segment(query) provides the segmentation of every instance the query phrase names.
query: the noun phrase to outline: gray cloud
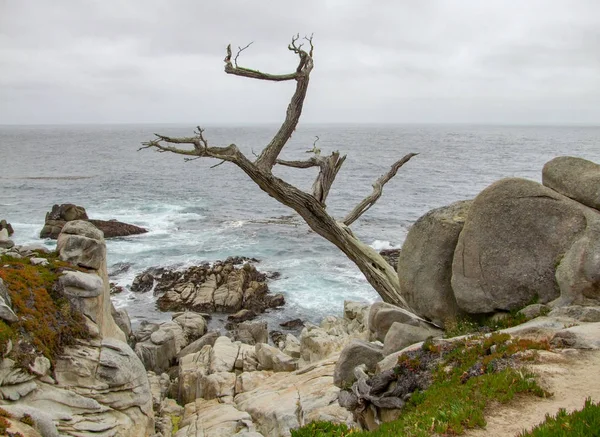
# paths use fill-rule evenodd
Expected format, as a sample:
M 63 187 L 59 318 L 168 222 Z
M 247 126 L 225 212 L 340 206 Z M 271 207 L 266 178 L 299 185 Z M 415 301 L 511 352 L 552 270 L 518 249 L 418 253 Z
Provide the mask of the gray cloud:
M 297 32 L 315 33 L 315 66 L 303 119 L 308 122 L 382 122 L 599 123 L 600 111 L 600 2 L 593 0 L 532 0 L 517 3 L 498 0 L 428 1 L 307 0 L 303 2 L 242 0 L 200 1 L 85 1 L 0 0 L 0 123 L 154 122 L 225 123 L 280 121 L 294 85 L 249 81 L 222 73 L 225 44 L 242 45 L 254 40 L 254 45 L 242 55 L 242 64 L 276 73 L 294 69 L 296 59 L 285 49 L 291 35 Z

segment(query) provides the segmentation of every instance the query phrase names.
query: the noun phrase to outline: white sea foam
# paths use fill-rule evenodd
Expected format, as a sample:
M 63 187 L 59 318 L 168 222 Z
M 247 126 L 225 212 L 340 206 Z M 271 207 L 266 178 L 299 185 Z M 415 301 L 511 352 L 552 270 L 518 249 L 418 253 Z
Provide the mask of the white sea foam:
M 374 240 L 370 245 L 372 248 L 378 251 L 385 250 L 394 249 L 398 248 L 398 247 L 391 244 L 390 241 L 378 240 Z

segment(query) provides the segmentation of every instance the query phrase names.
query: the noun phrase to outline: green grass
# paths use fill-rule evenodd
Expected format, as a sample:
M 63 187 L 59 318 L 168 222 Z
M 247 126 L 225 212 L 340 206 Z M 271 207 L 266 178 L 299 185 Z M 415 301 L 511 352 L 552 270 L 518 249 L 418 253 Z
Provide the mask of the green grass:
M 336 425 L 325 422 L 314 423 L 292 431 L 293 437 L 356 436 L 385 436 L 428 437 L 435 433 L 441 435 L 460 435 L 468 428 L 485 427 L 484 411 L 491 402 L 507 403 L 518 393 L 528 393 L 541 397 L 549 395 L 537 383 L 533 374 L 516 368 L 514 355 L 525 350 L 549 349 L 547 343 L 524 340 L 513 341 L 509 335 L 495 333 L 488 336 L 479 335 L 449 344 L 426 342 L 420 351 L 403 355 L 399 358 L 399 364 L 394 370 L 401 379 L 406 372 L 431 372 L 431 384 L 424 390 L 414 392 L 397 420 L 383 424 L 376 431 L 368 432 L 348 429 L 345 425 Z M 430 359 L 435 356 L 440 357 L 432 368 Z
M 600 402 L 595 404 L 588 397 L 582 410 L 567 413 L 564 409 L 559 410 L 556 416 L 547 415 L 545 421 L 531 430 L 520 433 L 518 437 L 596 437 L 600 436 Z
M 506 317 L 501 319 L 493 320 L 491 316 L 484 315 L 482 316 L 467 316 L 452 320 L 446 322 L 445 337 L 450 338 L 458 336 L 479 333 L 485 333 L 505 329 L 525 323 L 528 319 L 523 314 L 519 314 L 517 310 L 512 312 L 506 313 Z

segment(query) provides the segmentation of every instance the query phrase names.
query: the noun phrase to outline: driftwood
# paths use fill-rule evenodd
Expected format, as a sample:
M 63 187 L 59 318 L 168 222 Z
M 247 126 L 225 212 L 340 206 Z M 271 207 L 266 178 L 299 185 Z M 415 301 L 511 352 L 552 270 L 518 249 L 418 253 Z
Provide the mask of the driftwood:
M 186 156 L 187 161 L 203 157 L 221 160 L 217 165 L 227 162 L 233 163 L 248 175 L 264 192 L 297 212 L 312 230 L 338 247 L 355 263 L 384 301 L 411 310 L 401 293 L 397 273 L 376 251 L 359 240 L 348 227 L 364 214 L 380 198 L 384 186 L 415 153 L 409 153 L 394 163 L 389 170 L 374 183 L 372 193 L 356 205 L 343 219 L 338 221 L 326 211 L 326 201 L 331 187 L 346 158 L 336 151 L 324 157 L 314 142 L 310 159 L 294 161 L 282 160 L 279 155 L 295 130 L 300 118 L 314 64 L 313 59 L 314 47 L 312 37 L 305 37 L 302 41 L 297 34 L 288 46 L 289 50 L 299 58 L 295 71 L 287 74 L 271 74 L 239 66 L 238 59 L 241 53 L 251 45 L 239 47 L 234 57 L 230 45 L 226 48 L 225 72 L 232 75 L 267 81 L 296 81 L 295 91 L 288 106 L 285 119 L 273 138 L 252 162 L 233 144 L 221 147 L 210 146 L 202 128 L 198 127 L 194 136 L 177 138 L 156 134 L 156 138 L 143 144 L 140 149 L 150 148 L 160 152 L 169 152 Z M 280 165 L 297 168 L 319 167 L 319 171 L 309 194 L 273 175 L 272 170 L 275 165 Z M 192 147 L 182 149 L 179 145 L 187 145 Z

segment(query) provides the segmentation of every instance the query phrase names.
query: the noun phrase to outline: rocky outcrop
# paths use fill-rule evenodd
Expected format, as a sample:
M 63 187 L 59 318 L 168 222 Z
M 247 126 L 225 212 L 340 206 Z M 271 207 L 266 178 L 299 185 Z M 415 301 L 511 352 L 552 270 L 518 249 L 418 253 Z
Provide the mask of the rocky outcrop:
M 598 305 L 600 300 L 600 211 L 592 207 L 598 205 L 599 165 L 579 158 L 559 157 L 547 163 L 543 172 L 544 185 L 528 180 L 513 178 L 498 181 L 481 192 L 472 203 L 460 202 L 431 211 L 419 219 L 410 230 L 399 257 L 398 271 L 402 294 L 416 313 L 440 326 L 466 315 L 518 310 L 533 302 L 557 307 L 573 305 Z M 383 332 L 376 332 L 377 338 L 383 341 Z
M 519 179 L 504 179 L 490 186 L 476 197 L 458 241 L 453 262 L 452 288 L 459 307 L 469 313 L 487 313 L 499 310 L 511 310 L 520 308 L 535 299 L 546 303 L 559 297 L 560 291 L 555 279 L 556 268 L 564 255 L 590 225 L 588 221 L 599 221 L 600 215 L 594 217 L 584 211 L 581 205 L 554 191 L 535 182 Z
M 544 165 L 542 173 L 542 184 L 582 204 L 595 209 L 600 210 L 600 165 L 595 163 L 578 157 L 563 156 L 555 158 Z
M 0 230 L 6 229 L 7 233 L 8 238 L 14 234 L 14 230 L 11 224 L 6 221 L 8 220 L 3 219 L 1 220 L 0 221 Z
M 472 201 L 461 201 L 448 206 L 432 210 L 417 220 L 409 230 L 397 263 L 397 268 L 400 281 L 401 292 L 407 302 L 417 313 L 443 327 L 446 319 L 453 319 L 463 314 L 457 304 L 451 287 L 452 267 L 452 262 L 459 235 L 463 228 Z
M 85 221 L 71 221 L 63 234 L 59 235 L 58 250 L 59 258 L 81 267 L 77 269 L 64 268 L 53 292 L 62 295 L 73 312 L 83 318 L 87 327 L 86 335 L 67 346 L 51 361 L 39 354 L 24 371 L 19 363 L 6 357 L 13 345 L 9 340 L 0 365 L 0 401 L 2 408 L 17 417 L 30 416 L 36 430 L 43 436 L 89 436 L 96 435 L 132 437 L 154 435 L 154 414 L 152 408 L 152 396 L 146 372 L 141 361 L 125 341 L 126 337 L 113 319 L 106 268 L 105 245 L 102 233 Z M 16 248 L 20 257 L 33 256 L 35 252 L 27 248 Z
M 229 258 L 224 261 L 218 261 L 211 265 L 207 263 L 182 270 L 150 269 L 137 276 L 132 285 L 132 291 L 148 291 L 153 289 L 155 294 L 160 296 L 157 300 L 157 306 L 164 311 L 175 311 L 188 310 L 200 312 L 216 312 L 237 313 L 241 310 L 248 310 L 247 315 L 255 315 L 263 312 L 267 309 L 283 305 L 284 300 L 281 294 L 271 295 L 268 288 L 266 274 L 259 272 L 254 265 L 245 258 Z M 243 319 L 240 313 L 239 321 Z
M 0 249 L 10 249 L 14 247 L 14 243 L 9 237 L 9 233 L 8 229 L 4 228 L 0 229 Z
M 125 223 L 114 220 L 90 220 L 84 208 L 73 204 L 63 204 L 59 205 L 53 205 L 52 210 L 46 214 L 45 223 L 40 233 L 40 238 L 46 238 L 57 239 L 65 224 L 71 221 L 77 220 L 88 221 L 98 228 L 103 234 L 105 238 L 110 238 L 147 233 L 146 229 L 130 224 Z

